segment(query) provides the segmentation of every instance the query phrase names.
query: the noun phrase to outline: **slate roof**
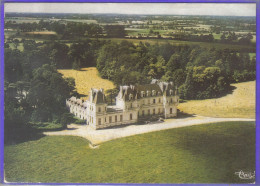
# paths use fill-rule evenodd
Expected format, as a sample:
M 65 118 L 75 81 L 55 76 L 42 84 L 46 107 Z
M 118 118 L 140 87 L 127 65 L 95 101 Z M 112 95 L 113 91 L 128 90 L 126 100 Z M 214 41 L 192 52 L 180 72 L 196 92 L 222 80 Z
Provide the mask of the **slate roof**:
M 138 99 L 142 98 L 142 94 L 144 94 L 144 97 L 151 97 L 161 95 L 167 95 L 165 96 L 175 95 L 176 93 L 173 83 L 161 82 L 158 80 L 152 80 L 151 84 L 139 85 L 132 86 L 134 85 L 126 86 L 120 86 L 120 90 L 118 96 L 119 97 L 126 101 L 131 100 L 131 95 L 132 97 L 132 99 Z
M 105 96 L 102 89 L 98 90 L 99 89 L 92 89 L 92 94 L 93 95 L 89 97 L 90 100 L 91 98 L 92 97 L 92 100 L 91 101 L 96 104 L 101 104 L 106 103 L 105 100 Z

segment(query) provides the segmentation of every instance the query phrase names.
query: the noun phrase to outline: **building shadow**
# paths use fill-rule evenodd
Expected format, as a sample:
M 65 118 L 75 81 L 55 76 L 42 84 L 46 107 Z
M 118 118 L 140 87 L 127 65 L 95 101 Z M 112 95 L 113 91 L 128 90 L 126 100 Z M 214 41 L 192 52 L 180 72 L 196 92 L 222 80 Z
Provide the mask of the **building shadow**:
M 186 113 L 179 110 L 178 109 L 178 113 L 176 118 L 174 119 L 178 119 L 191 118 L 196 116 L 193 114 Z

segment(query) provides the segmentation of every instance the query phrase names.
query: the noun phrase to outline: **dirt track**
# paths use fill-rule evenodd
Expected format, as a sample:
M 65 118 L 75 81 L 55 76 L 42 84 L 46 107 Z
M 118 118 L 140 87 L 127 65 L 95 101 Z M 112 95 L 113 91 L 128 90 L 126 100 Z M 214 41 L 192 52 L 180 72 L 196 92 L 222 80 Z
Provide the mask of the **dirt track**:
M 123 126 L 116 128 L 105 129 L 99 130 L 95 130 L 86 125 L 80 125 L 72 124 L 68 125 L 68 129 L 67 130 L 51 132 L 44 132 L 45 135 L 66 135 L 79 136 L 87 139 L 93 143 L 91 144 L 98 144 L 115 139 L 133 135 L 168 129 L 175 128 L 197 125 L 209 123 L 213 123 L 227 121 L 255 121 L 255 119 L 237 118 L 216 118 L 200 116 L 193 116 L 195 117 L 182 118 L 172 119 L 168 119 L 163 122 L 154 122 L 149 124 L 139 125 L 130 125 L 123 127 Z

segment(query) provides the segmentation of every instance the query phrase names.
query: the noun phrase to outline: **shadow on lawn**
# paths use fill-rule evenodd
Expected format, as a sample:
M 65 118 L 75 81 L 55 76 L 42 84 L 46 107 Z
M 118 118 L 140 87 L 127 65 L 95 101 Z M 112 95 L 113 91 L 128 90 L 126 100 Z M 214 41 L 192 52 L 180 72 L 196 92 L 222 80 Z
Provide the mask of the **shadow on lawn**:
M 9 129 L 5 129 L 4 132 L 4 141 L 5 145 L 12 145 L 22 143 L 24 142 L 37 140 L 45 136 L 42 132 L 38 130 L 31 127 L 26 126 L 26 127 L 15 128 Z
M 245 180 L 241 180 L 235 173 L 241 170 L 247 172 L 254 172 L 255 168 L 255 130 L 254 125 L 248 124 L 248 122 L 225 122 L 227 123 L 210 124 L 206 126 L 191 126 L 188 131 L 187 128 L 181 128 L 175 129 L 177 133 L 171 137 L 175 138 L 172 141 L 177 138 L 182 139 L 175 143 L 173 141 L 172 145 L 178 148 L 186 150 L 190 152 L 195 158 L 200 156 L 208 162 L 205 166 L 207 170 L 215 172 L 216 177 L 220 182 L 233 183 L 249 183 L 254 181 L 254 179 Z

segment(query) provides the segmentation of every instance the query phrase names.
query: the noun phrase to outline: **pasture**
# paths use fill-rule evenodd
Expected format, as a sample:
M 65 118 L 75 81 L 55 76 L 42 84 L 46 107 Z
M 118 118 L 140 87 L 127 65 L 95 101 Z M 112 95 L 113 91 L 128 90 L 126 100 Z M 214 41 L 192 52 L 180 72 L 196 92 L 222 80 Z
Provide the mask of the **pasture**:
M 90 67 L 88 68 L 83 68 L 80 70 L 79 71 L 70 69 L 68 70 L 58 70 L 59 73 L 63 74 L 64 77 L 71 77 L 75 79 L 76 87 L 77 92 L 82 95 L 82 98 L 85 99 L 87 98 L 87 94 L 88 95 L 91 88 L 104 88 L 105 91 L 109 89 L 111 89 L 115 88 L 114 84 L 110 81 L 105 79 L 102 79 L 98 74 L 98 70 L 94 67 Z
M 178 106 L 178 109 L 183 112 L 191 114 L 196 114 L 206 116 L 215 117 L 219 117 L 242 118 L 255 118 L 255 81 L 250 81 L 252 82 L 247 82 L 232 84 L 235 88 L 233 92 L 223 97 L 214 99 L 198 100 L 193 100 L 182 103 Z
M 255 180 L 245 180 L 239 179 L 235 173 L 241 170 L 253 172 L 255 169 L 255 126 L 254 122 L 223 122 L 160 131 L 123 138 L 103 143 L 99 148 L 93 149 L 89 147 L 88 141 L 82 138 L 73 136 L 46 136 L 34 141 L 29 141 L 14 145 L 5 146 L 5 179 L 9 182 L 76 183 L 239 183 L 252 182 Z

